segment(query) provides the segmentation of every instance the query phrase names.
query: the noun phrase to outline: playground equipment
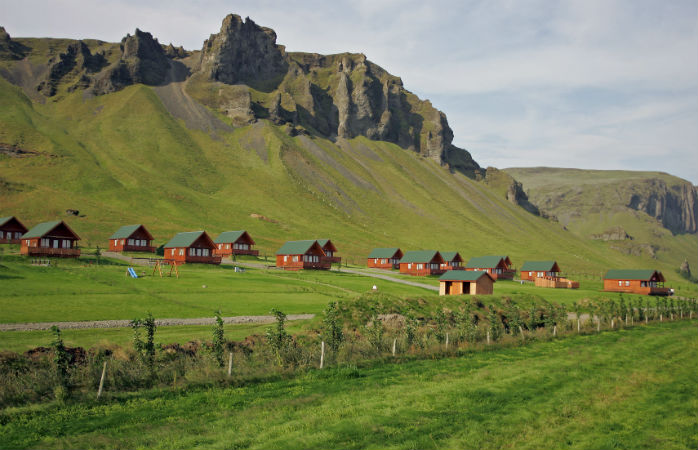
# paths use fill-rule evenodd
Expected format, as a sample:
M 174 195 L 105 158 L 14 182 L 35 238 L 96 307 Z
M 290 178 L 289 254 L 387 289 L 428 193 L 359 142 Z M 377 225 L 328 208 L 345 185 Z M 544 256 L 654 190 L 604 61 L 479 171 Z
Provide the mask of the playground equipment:
M 179 274 L 176 262 L 174 261 L 156 259 L 154 260 L 150 260 L 155 262 L 153 273 L 153 277 L 157 271 L 162 278 L 163 276 L 162 264 L 170 265 L 169 277 L 171 277 L 174 271 L 176 278 L 179 278 Z
M 139 278 L 135 271 L 132 267 L 128 267 L 127 272 L 127 274 L 133 278 Z

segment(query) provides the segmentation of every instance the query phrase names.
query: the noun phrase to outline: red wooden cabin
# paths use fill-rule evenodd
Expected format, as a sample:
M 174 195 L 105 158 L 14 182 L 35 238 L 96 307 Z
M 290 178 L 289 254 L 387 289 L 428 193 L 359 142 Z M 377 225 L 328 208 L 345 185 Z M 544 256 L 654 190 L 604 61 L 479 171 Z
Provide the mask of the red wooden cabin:
M 21 236 L 25 234 L 28 230 L 17 218 L 13 216 L 0 218 L 0 244 L 20 244 Z
M 474 257 L 469 260 L 465 267 L 465 271 L 486 271 L 496 279 L 507 279 L 512 280 L 516 271 L 511 269 L 512 263 L 508 256 L 496 255 L 490 255 L 488 256 Z
M 322 248 L 325 255 L 325 259 L 331 263 L 341 263 L 341 257 L 336 256 L 337 249 L 331 241 L 330 239 L 318 239 L 317 242 Z
M 424 250 L 422 251 L 410 251 L 406 252 L 399 262 L 400 272 L 401 273 L 418 276 L 422 276 L 442 274 L 446 271 L 440 267 L 444 263 L 444 259 L 438 251 L 430 250 Z
M 146 252 L 153 253 L 157 250 L 152 245 L 153 237 L 144 226 L 140 224 L 123 226 L 116 231 L 109 239 L 109 251 L 116 252 L 122 252 L 126 251 L 133 252 Z
M 392 269 L 399 269 L 399 261 L 403 256 L 403 252 L 398 248 L 375 248 L 369 255 L 367 261 L 367 265 L 369 268 Z
M 660 271 L 652 270 L 619 270 L 609 270 L 604 277 L 604 290 L 608 291 L 646 295 L 669 295 L 670 289 L 664 287 L 665 279 Z
M 62 221 L 52 221 L 38 224 L 24 234 L 21 238 L 21 246 L 20 250 L 21 254 L 29 256 L 50 257 L 79 257 L 80 250 L 77 246 L 77 242 L 81 239 L 67 224 Z
M 245 230 L 241 230 L 237 231 L 229 231 L 221 233 L 214 241 L 216 247 L 213 253 L 221 257 L 236 255 L 243 255 L 258 256 L 259 252 L 258 250 L 252 248 L 255 244 L 255 242 Z
M 315 240 L 303 240 L 299 241 L 288 241 L 276 252 L 276 266 L 285 270 L 318 269 L 327 270 L 331 268 L 331 262 L 327 259 L 321 245 Z
M 535 281 L 536 278 L 542 278 L 549 277 L 554 278 L 559 277 L 560 269 L 556 262 L 557 261 L 525 261 L 521 268 L 521 280 Z
M 463 266 L 464 260 L 458 252 L 441 252 L 441 255 L 444 260 L 444 264 L 441 264 L 441 268 L 446 271 L 453 270 L 463 270 Z
M 217 264 L 221 264 L 221 257 L 213 254 L 216 247 L 214 243 L 205 231 L 196 231 L 194 232 L 184 232 L 176 234 L 164 247 L 164 259 L 169 261 L 178 265 L 186 263 L 194 263 Z

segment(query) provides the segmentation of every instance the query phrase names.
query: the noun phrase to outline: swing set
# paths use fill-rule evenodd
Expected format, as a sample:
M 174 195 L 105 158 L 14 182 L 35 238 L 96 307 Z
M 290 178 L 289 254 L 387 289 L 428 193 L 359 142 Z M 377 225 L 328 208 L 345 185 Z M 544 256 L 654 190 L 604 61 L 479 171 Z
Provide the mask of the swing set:
M 160 277 L 163 278 L 163 270 L 162 265 L 170 265 L 169 275 L 171 278 L 173 271 L 177 279 L 179 278 L 179 273 L 176 262 L 172 261 L 156 259 L 155 262 L 153 273 L 152 275 L 155 276 L 156 272 L 159 273 Z

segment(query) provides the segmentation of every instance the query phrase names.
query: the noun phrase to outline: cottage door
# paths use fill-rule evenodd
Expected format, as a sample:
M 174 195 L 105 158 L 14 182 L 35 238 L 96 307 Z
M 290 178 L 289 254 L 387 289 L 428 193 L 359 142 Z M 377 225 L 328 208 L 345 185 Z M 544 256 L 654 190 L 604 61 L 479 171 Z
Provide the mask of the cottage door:
M 59 248 L 59 241 L 57 240 L 53 240 L 53 248 Z

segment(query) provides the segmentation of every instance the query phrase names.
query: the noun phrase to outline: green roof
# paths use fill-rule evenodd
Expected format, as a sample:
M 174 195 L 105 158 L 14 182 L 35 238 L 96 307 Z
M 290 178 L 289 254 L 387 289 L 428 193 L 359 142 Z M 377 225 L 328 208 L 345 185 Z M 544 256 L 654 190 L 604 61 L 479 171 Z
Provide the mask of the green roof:
M 456 251 L 452 251 L 454 252 L 440 252 L 441 255 L 445 261 L 452 261 L 459 253 Z
M 169 241 L 164 245 L 164 248 L 183 247 L 188 247 L 191 245 L 200 237 L 206 232 L 204 231 L 196 231 L 192 232 L 182 232 L 177 234 Z
M 330 240 L 328 239 L 317 239 L 318 244 L 322 247 L 324 247 L 327 243 Z
M 374 248 L 368 256 L 368 258 L 392 258 L 399 250 L 399 248 Z
M 289 241 L 284 244 L 276 253 L 278 255 L 285 255 L 304 254 L 318 241 L 314 240 L 301 240 L 299 241 Z
M 238 231 L 232 231 L 222 232 L 214 241 L 214 243 L 233 243 L 237 241 L 245 232 L 245 230 L 240 230 Z
M 449 270 L 442 275 L 438 280 L 449 281 L 466 281 L 471 282 L 476 281 L 484 275 L 490 276 L 487 272 L 483 271 L 476 271 L 454 270 Z
M 63 222 L 59 220 L 57 221 L 51 221 L 38 224 L 25 233 L 21 238 L 40 238 Z
M 551 271 L 556 263 L 555 261 L 527 261 L 523 263 L 523 264 L 520 270 L 523 271 Z
M 636 270 L 630 269 L 612 269 L 607 271 L 604 279 L 623 280 L 641 280 L 645 281 L 650 279 L 656 271 L 655 270 L 645 269 Z
M 434 258 L 440 252 L 433 250 L 422 250 L 420 251 L 409 251 L 405 252 L 403 258 L 398 263 L 426 263 L 431 262 Z
M 9 217 L 4 217 L 0 218 L 0 226 L 4 225 L 7 222 L 15 216 L 7 216 Z
M 495 255 L 487 255 L 489 256 L 474 257 L 469 260 L 465 267 L 468 268 L 495 268 L 502 260 L 506 258 L 505 256 Z
M 137 230 L 142 224 L 137 224 L 135 225 L 131 225 L 123 226 L 116 231 L 109 239 L 123 239 L 127 238 Z

